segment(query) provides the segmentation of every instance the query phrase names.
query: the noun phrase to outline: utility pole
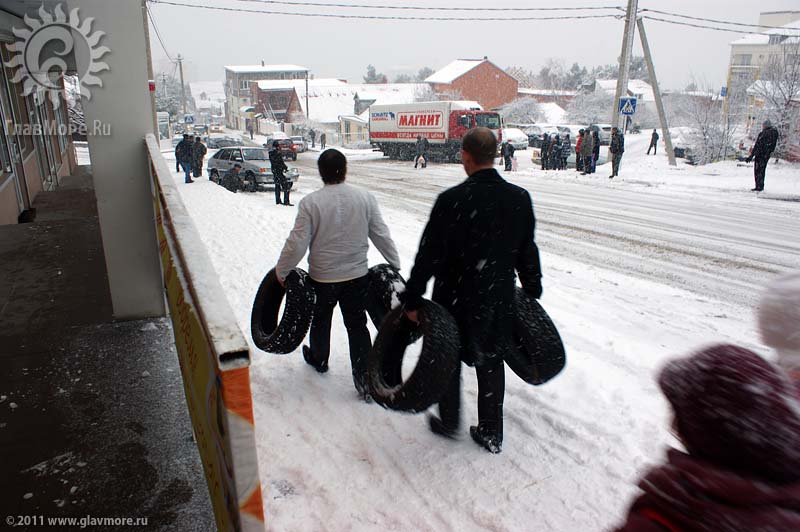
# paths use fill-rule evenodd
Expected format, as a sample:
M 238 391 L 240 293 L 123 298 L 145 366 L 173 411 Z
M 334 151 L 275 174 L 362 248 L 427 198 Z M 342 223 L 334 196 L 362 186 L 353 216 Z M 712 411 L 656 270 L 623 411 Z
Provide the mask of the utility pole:
M 148 21 L 146 0 L 142 0 L 141 5 L 144 29 L 145 40 L 148 77 L 148 83 L 155 83 L 155 78 L 152 60 Z M 157 117 L 155 91 L 151 90 L 150 95 L 151 111 L 154 129 L 153 132 L 156 139 L 160 139 L 160 134 Z
M 308 70 L 306 70 L 305 77 L 305 87 L 306 95 L 305 93 L 306 113 L 307 119 L 311 118 L 310 117 L 309 108 L 309 75 Z
M 638 0 L 628 0 L 625 25 L 619 64 L 619 70 L 614 102 L 613 101 L 612 126 L 616 127 L 620 127 L 620 119 L 619 102 L 622 97 L 627 94 L 628 86 L 628 82 L 635 29 L 635 22 L 637 18 L 638 6 Z
M 181 98 L 182 110 L 184 117 L 187 113 L 186 104 L 186 99 L 184 79 L 184 75 L 182 63 L 183 63 L 183 58 L 179 53 L 177 56 L 177 61 L 179 68 L 180 73 L 181 89 Z
M 665 145 L 670 166 L 677 166 L 669 129 L 663 104 L 661 92 L 659 87 L 647 37 L 645 31 L 643 19 L 639 16 L 636 22 L 638 27 L 640 38 L 644 53 L 648 69 L 650 81 L 653 88 L 658 113 Z

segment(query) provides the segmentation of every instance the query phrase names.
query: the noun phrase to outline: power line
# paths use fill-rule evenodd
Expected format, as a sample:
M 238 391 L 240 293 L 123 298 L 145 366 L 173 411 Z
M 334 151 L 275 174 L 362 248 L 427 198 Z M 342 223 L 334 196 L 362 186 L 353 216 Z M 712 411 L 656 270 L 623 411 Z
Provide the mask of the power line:
M 334 14 L 330 13 L 296 12 L 264 10 L 225 7 L 193 4 L 163 0 L 152 0 L 154 3 L 184 7 L 221 11 L 305 17 L 372 20 L 423 21 L 504 21 L 508 22 L 542 20 L 576 20 L 609 18 L 622 19 L 624 15 L 605 14 L 591 15 L 574 15 L 534 17 L 530 16 L 524 17 L 441 17 L 419 16 L 391 16 Z
M 764 32 L 752 31 L 729 28 L 724 28 L 697 24 L 654 17 L 645 15 L 641 17 L 648 20 L 690 27 L 720 31 L 741 34 L 747 34 L 768 36 Z
M 457 7 L 406 6 L 400 5 L 380 5 L 337 3 L 325 3 L 300 0 L 237 0 L 235 1 L 277 5 L 320 7 L 355 8 L 371 9 L 400 10 L 441 11 L 456 11 L 460 12 L 475 11 L 481 12 L 502 11 L 506 12 L 510 10 L 519 11 L 539 11 L 543 12 L 552 11 L 587 11 L 610 10 L 623 10 L 622 6 L 597 6 L 575 7 Z
M 167 49 L 161 36 L 153 16 L 150 10 L 149 5 L 146 5 L 147 12 L 150 20 L 153 26 L 154 31 L 161 46 L 168 59 L 172 62 L 176 62 L 175 61 L 170 54 Z
M 772 29 L 790 31 L 796 31 L 800 32 L 800 28 L 789 28 L 773 26 L 767 26 L 755 24 L 751 24 L 713 19 L 697 17 L 686 15 L 645 8 L 645 9 L 638 10 L 641 12 L 649 12 L 669 16 L 705 22 L 744 27 L 758 28 L 762 30 L 770 30 Z

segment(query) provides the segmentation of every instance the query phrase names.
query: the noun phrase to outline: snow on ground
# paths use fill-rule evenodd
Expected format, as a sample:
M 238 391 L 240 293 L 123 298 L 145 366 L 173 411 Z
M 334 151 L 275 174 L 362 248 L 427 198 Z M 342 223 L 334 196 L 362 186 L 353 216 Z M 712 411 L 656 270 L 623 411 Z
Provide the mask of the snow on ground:
M 508 178 L 532 190 L 540 222 L 538 232 L 545 275 L 543 304 L 560 328 L 568 353 L 568 368 L 557 378 L 543 387 L 529 387 L 508 370 L 505 409 L 505 445 L 502 455 L 490 455 L 471 442 L 465 428 L 476 421 L 476 380 L 468 367 L 463 377 L 464 433 L 460 441 L 448 442 L 429 434 L 424 416 L 399 414 L 357 401 L 351 382 L 346 334 L 338 312 L 334 318 L 330 372 L 320 376 L 304 363 L 301 354 L 271 355 L 253 348 L 252 380 L 259 461 L 268 530 L 437 531 L 602 531 L 620 520 L 636 491 L 634 482 L 648 464 L 661 460 L 663 447 L 670 443 L 668 409 L 654 382 L 655 371 L 667 360 L 710 342 L 731 341 L 767 353 L 758 343 L 752 309 L 720 290 L 698 293 L 670 275 L 645 275 L 630 269 L 635 262 L 651 262 L 649 256 L 622 258 L 621 267 L 611 267 L 613 249 L 591 261 L 577 252 L 583 247 L 596 252 L 585 235 L 571 239 L 558 232 L 563 216 L 599 208 L 591 202 L 618 195 L 625 200 L 617 210 L 645 213 L 652 202 L 652 226 L 637 222 L 656 239 L 682 238 L 671 226 L 690 214 L 671 214 L 692 197 L 699 197 L 697 211 L 723 217 L 742 207 L 758 217 L 759 209 L 797 220 L 799 203 L 759 201 L 748 192 L 747 169 L 728 165 L 670 170 L 662 157 L 635 156 L 642 143 L 631 135 L 621 173 L 624 179 L 609 182 L 605 167 L 593 177 L 535 170 L 529 161 Z M 250 306 L 261 279 L 274 264 L 293 221 L 296 209 L 275 205 L 272 193 L 232 194 L 202 178 L 188 186 L 177 173 L 175 180 L 202 236 L 244 334 L 249 339 Z M 349 151 L 352 180 L 375 191 L 402 258 L 404 275 L 408 275 L 435 193 L 463 178 L 457 165 L 433 165 L 417 173 L 406 163 L 387 163 L 366 150 L 358 156 Z M 752 294 L 798 252 L 793 248 L 766 248 L 763 278 L 752 280 Z M 297 160 L 303 173 L 292 202 L 322 185 L 314 171 L 316 153 L 307 153 Z M 766 188 L 800 196 L 797 175 L 769 167 Z M 608 230 L 612 246 L 618 229 L 606 206 L 603 215 L 590 214 L 591 230 Z M 689 236 L 710 247 L 722 238 L 701 233 Z M 738 267 L 719 260 L 720 278 Z M 714 231 L 734 231 L 721 222 L 714 222 Z M 384 262 L 373 249 L 370 263 Z M 725 239 L 718 253 L 734 245 Z

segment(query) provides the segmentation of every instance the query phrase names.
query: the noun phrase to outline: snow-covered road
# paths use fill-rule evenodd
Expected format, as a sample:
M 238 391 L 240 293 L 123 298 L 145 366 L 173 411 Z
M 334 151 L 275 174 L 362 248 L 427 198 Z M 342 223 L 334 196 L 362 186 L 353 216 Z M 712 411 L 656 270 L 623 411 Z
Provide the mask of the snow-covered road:
M 531 191 L 539 221 L 537 232 L 545 272 L 543 304 L 559 327 L 568 351 L 568 368 L 545 387 L 530 387 L 507 371 L 505 449 L 499 456 L 489 455 L 465 437 L 453 444 L 429 434 L 423 416 L 403 415 L 358 402 L 351 384 L 346 335 L 338 312 L 333 321 L 331 371 L 321 376 L 305 365 L 299 353 L 279 357 L 256 350 L 251 375 L 255 405 L 260 466 L 268 529 L 285 531 L 480 531 L 602 531 L 620 519 L 635 491 L 635 480 L 647 464 L 660 460 L 663 447 L 670 442 L 668 410 L 654 383 L 654 374 L 664 361 L 710 342 L 732 341 L 766 354 L 755 333 L 753 304 L 762 285 L 775 274 L 800 264 L 797 238 L 800 203 L 752 196 L 746 167 L 667 170 L 663 160 L 631 157 L 622 177 L 641 169 L 637 176 L 610 183 L 604 168 L 591 178 L 530 169 L 529 152 L 520 152 L 522 171 L 507 177 Z M 244 333 L 249 338 L 249 310 L 262 276 L 274 265 L 296 210 L 275 205 L 271 194 L 232 194 L 205 180 L 178 187 L 201 233 Z M 452 165 L 435 165 L 417 172 L 407 164 L 377 161 L 369 154 L 350 156 L 350 180 L 376 192 L 408 273 L 435 194 L 462 179 L 461 169 Z M 768 173 L 767 185 L 781 189 L 777 197 L 800 196 L 800 178 L 790 169 Z M 314 154 L 306 154 L 298 162 L 304 173 L 292 201 L 321 186 L 314 170 Z M 464 371 L 464 425 L 476 419 L 474 372 Z M 720 181 L 700 173 L 722 172 Z M 371 263 L 383 262 L 374 250 Z

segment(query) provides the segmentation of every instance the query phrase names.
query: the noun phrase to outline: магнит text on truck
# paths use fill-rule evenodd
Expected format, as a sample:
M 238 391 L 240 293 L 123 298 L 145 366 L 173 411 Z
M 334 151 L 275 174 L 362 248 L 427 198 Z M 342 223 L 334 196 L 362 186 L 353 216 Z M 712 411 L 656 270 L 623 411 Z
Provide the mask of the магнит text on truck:
M 415 147 L 418 137 L 425 137 L 429 142 L 428 159 L 436 159 L 454 162 L 460 161 L 462 139 L 469 130 L 478 127 L 486 127 L 494 131 L 498 139 L 498 143 L 502 141 L 501 135 L 502 127 L 500 115 L 496 112 L 483 110 L 477 102 L 465 101 L 435 101 L 406 104 L 382 105 L 370 106 L 369 117 L 370 143 L 392 159 L 413 160 L 415 155 Z

